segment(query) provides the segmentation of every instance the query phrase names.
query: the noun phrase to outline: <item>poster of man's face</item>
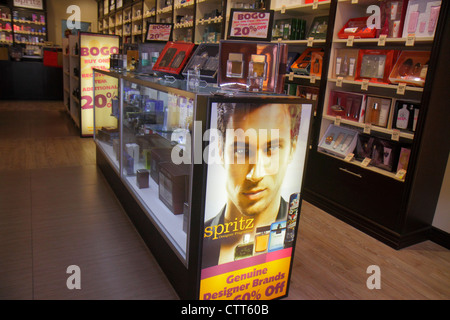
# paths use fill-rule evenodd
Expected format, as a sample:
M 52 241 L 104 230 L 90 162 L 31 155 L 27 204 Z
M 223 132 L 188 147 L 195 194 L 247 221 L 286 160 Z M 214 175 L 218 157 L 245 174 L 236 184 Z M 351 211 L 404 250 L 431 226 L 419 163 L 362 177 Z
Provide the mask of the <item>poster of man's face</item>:
M 242 258 L 241 253 L 246 251 L 246 256 L 253 256 L 256 252 L 249 253 L 251 246 L 244 250 L 238 250 L 239 246 L 255 241 L 258 229 L 270 231 L 275 222 L 286 222 L 290 198 L 300 192 L 306 148 L 306 139 L 312 105 L 297 105 L 278 103 L 212 103 L 211 129 L 217 129 L 216 137 L 210 140 L 210 159 L 217 159 L 208 163 L 206 202 L 205 211 L 204 255 L 204 267 L 231 262 Z M 281 227 L 287 224 L 277 224 L 279 235 Z M 206 257 L 209 254 L 215 258 Z

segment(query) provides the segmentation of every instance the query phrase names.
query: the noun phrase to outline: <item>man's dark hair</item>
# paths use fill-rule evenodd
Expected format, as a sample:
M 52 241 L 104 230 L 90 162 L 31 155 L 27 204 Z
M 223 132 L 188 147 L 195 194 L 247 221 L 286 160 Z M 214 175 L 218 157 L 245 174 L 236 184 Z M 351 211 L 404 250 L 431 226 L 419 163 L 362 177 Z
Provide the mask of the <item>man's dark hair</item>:
M 231 117 L 236 113 L 251 112 L 268 104 L 254 103 L 219 103 L 217 109 L 217 128 L 221 133 L 224 140 L 226 136 L 226 130 Z M 289 103 L 288 108 L 291 118 L 291 141 L 295 141 L 298 137 L 301 117 L 301 105 L 290 105 Z M 280 107 L 286 104 L 280 104 L 279 108 Z

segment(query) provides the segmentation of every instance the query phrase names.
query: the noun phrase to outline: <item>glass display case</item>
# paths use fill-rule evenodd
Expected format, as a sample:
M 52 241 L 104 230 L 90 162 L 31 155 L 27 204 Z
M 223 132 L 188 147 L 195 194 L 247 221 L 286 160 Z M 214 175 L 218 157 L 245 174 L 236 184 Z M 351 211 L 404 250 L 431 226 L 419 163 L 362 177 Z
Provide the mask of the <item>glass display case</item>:
M 131 73 L 94 69 L 94 83 L 102 83 L 94 87 L 94 138 L 97 148 L 97 163 L 135 226 L 179 295 L 183 299 L 234 299 L 253 295 L 257 299 L 271 299 L 287 296 L 301 204 L 301 189 L 313 107 L 310 101 L 293 96 L 239 93 L 223 91 L 213 84 L 187 89 L 187 81 L 166 78 L 146 77 Z M 225 293 L 221 292 L 227 284 L 225 279 L 235 272 L 249 267 L 267 270 L 256 275 L 259 285 L 251 288 L 245 279 L 234 281 L 238 289 Z M 266 280 L 273 276 L 277 284 Z

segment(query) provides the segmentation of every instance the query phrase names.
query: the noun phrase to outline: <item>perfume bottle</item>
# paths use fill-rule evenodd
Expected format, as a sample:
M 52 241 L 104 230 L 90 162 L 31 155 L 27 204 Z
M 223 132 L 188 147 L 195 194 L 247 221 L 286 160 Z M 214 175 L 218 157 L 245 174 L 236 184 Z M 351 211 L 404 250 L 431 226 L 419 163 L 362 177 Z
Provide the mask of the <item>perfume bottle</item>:
M 227 62 L 227 69 L 226 76 L 229 78 L 243 78 L 243 54 L 239 53 L 229 53 L 229 56 Z
M 376 102 L 375 102 L 372 107 L 371 112 L 371 116 L 370 123 L 373 124 L 378 125 L 379 121 L 380 112 L 378 103 Z
M 255 244 L 255 253 L 261 253 L 267 250 L 269 241 L 270 229 L 270 224 L 269 226 L 265 226 L 257 228 L 256 227 Z
M 249 257 L 251 257 L 253 254 L 254 243 L 250 241 L 250 234 L 245 234 L 243 239 L 243 243 L 239 244 L 235 247 L 234 260 L 237 260 Z
M 286 231 L 286 221 L 281 221 L 283 222 L 276 222 L 271 224 L 271 229 L 270 233 L 269 238 L 268 252 L 279 250 L 284 248 L 284 242 Z
M 262 55 L 252 54 L 251 59 L 249 63 L 249 73 L 250 75 L 260 77 L 264 79 L 266 78 L 267 66 L 266 60 L 266 56 Z
M 263 77 L 258 77 L 257 72 L 254 72 L 252 76 L 249 75 L 247 79 L 247 90 L 253 92 L 259 92 L 263 90 L 263 87 L 264 81 Z
M 409 111 L 407 108 L 407 104 L 403 104 L 403 106 L 398 112 L 396 122 L 396 127 L 400 129 L 407 129 L 409 120 Z
M 288 213 L 287 219 L 286 232 L 284 243 L 284 247 L 287 248 L 292 246 L 295 236 L 295 228 L 297 224 L 297 220 L 299 205 L 300 196 L 299 193 L 295 193 L 290 196 L 290 197 Z

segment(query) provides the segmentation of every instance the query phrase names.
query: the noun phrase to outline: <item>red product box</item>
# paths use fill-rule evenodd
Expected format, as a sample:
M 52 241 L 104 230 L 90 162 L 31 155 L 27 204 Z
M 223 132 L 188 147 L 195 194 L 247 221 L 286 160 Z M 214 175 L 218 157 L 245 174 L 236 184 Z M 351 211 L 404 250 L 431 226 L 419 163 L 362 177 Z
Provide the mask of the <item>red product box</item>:
M 353 18 L 348 20 L 347 22 L 338 33 L 338 37 L 341 39 L 346 39 L 350 36 L 354 36 L 354 38 L 375 38 L 377 34 L 377 29 L 367 27 L 367 21 L 368 17 L 360 17 L 358 18 Z
M 353 93 L 338 91 L 331 91 L 330 93 L 327 114 L 335 117 L 339 116 L 343 119 L 349 120 L 357 122 L 363 122 L 364 118 L 365 109 L 366 103 L 366 95 L 362 94 Z
M 366 79 L 371 82 L 378 83 L 382 83 L 389 84 L 389 76 L 395 62 L 396 62 L 399 55 L 400 51 L 396 50 L 382 50 L 360 49 L 359 54 L 355 80 L 362 80 Z
M 189 59 L 196 45 L 192 43 L 182 42 L 175 42 L 169 41 L 164 48 L 160 54 L 158 59 L 155 64 L 152 70 L 157 72 L 166 73 L 174 75 L 180 75 Z

